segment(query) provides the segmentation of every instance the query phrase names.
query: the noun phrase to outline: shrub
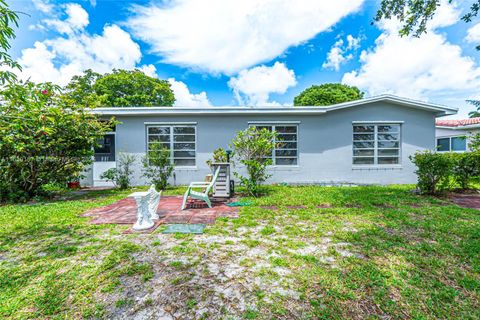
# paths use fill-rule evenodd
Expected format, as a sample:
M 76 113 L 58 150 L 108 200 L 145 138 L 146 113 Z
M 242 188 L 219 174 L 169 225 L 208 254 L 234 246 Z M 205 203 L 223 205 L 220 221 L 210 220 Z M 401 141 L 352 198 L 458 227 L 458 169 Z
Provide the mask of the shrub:
M 415 153 L 410 159 L 417 167 L 416 173 L 418 178 L 418 183 L 417 185 L 421 192 L 425 194 L 435 194 L 444 189 L 449 182 L 452 172 L 454 163 L 451 156 L 448 154 L 437 153 L 429 151 Z
M 164 190 L 168 185 L 168 180 L 171 176 L 173 172 L 174 167 L 171 163 L 170 154 L 170 150 L 164 147 L 160 144 L 152 144 L 151 148 L 146 156 L 142 159 L 143 165 L 143 176 L 149 179 L 155 186 L 159 190 Z
M 480 174 L 480 150 L 475 152 L 455 153 L 450 154 L 453 160 L 453 169 L 452 173 L 454 179 L 462 189 L 468 189 L 470 184 L 473 179 L 477 178 Z
M 119 153 L 119 159 L 117 163 L 117 168 L 111 168 L 107 170 L 101 175 L 100 179 L 105 179 L 114 183 L 118 187 L 123 190 L 129 188 L 131 185 L 130 180 L 131 182 L 131 175 L 133 174 L 132 165 L 136 160 L 136 156 L 124 153 Z
M 274 147 L 275 132 L 271 132 L 264 128 L 260 130 L 254 127 L 251 127 L 243 131 L 238 132 L 237 135 L 231 143 L 236 158 L 238 158 L 239 162 L 244 165 L 247 171 L 248 176 L 243 176 L 236 172 L 234 174 L 240 181 L 241 185 L 245 186 L 249 194 L 256 197 L 259 193 L 259 185 L 271 176 L 266 172 L 267 166 L 272 164 L 272 160 L 271 158 Z
M 469 146 L 470 150 L 475 151 L 480 151 L 480 132 L 477 133 L 470 136 L 470 141 Z
M 0 138 L 0 201 L 25 201 L 36 196 L 41 196 L 45 194 L 44 186 L 53 184 L 64 185 L 69 181 L 78 179 L 85 166 L 91 163 L 93 155 L 93 149 L 97 142 L 109 129 L 113 122 L 102 122 L 86 108 L 73 105 L 66 108 L 58 98 L 59 88 L 49 83 L 34 84 L 28 81 L 12 83 L 2 88 L 0 92 Z

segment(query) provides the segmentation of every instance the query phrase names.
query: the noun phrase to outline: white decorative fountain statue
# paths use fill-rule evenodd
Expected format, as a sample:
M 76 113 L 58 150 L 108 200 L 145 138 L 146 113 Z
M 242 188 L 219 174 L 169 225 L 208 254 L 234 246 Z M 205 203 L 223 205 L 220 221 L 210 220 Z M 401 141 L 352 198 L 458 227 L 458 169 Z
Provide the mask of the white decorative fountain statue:
M 144 230 L 152 228 L 154 224 L 153 220 L 158 219 L 157 209 L 160 201 L 161 192 L 157 192 L 154 185 L 151 185 L 148 191 L 144 192 L 135 192 L 129 195 L 129 197 L 133 197 L 135 199 L 137 206 L 137 220 L 133 227 L 134 230 Z

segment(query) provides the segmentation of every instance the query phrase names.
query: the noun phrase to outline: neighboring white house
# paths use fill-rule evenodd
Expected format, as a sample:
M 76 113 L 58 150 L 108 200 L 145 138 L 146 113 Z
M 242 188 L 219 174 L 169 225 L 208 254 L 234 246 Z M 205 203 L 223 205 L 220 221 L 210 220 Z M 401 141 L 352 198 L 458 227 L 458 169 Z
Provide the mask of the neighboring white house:
M 105 136 L 103 147 L 96 150 L 94 166 L 83 183 L 89 185 L 101 185 L 106 183 L 99 176 L 107 168 L 116 166 L 120 152 L 135 155 L 138 159 L 134 169 L 133 184 L 144 185 L 148 183 L 142 176 L 140 159 L 144 157 L 149 147 L 154 144 L 161 144 L 170 150 L 175 169 L 171 184 L 187 184 L 192 181 L 202 181 L 211 170 L 206 163 L 216 148 L 227 148 L 237 132 L 252 126 L 260 126 L 276 131 L 282 143 L 277 144 L 272 154 L 273 165 L 269 169 L 271 176 L 268 183 L 316 183 L 399 184 L 416 182 L 415 167 L 408 157 L 420 150 L 435 150 L 435 118 L 456 113 L 457 109 L 435 104 L 387 95 L 383 95 L 324 107 L 241 107 L 237 106 L 219 107 L 134 107 L 98 108 L 93 112 L 105 118 L 115 117 L 120 122 L 115 131 Z M 235 170 L 243 170 L 237 163 Z
M 480 117 L 465 119 L 457 120 L 450 120 L 436 119 L 436 146 L 438 151 L 443 152 L 447 152 L 451 151 L 458 152 L 464 152 L 469 150 L 469 141 L 471 135 L 480 132 Z

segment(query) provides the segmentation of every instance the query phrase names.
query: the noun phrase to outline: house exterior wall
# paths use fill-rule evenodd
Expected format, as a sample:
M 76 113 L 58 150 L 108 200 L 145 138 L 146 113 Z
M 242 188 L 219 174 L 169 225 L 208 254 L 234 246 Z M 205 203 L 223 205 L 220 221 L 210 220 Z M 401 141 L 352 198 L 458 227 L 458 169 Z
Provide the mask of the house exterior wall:
M 406 107 L 402 107 L 385 102 L 376 103 L 338 110 L 324 114 L 312 115 L 229 115 L 206 115 L 158 116 L 120 116 L 116 118 L 122 123 L 117 126 L 116 137 L 116 158 L 118 162 L 118 152 L 126 152 L 137 156 L 133 184 L 144 185 L 148 183 L 141 175 L 141 158 L 146 154 L 146 123 L 175 123 L 196 122 L 196 168 L 176 167 L 174 177 L 170 182 L 177 185 L 187 184 L 192 181 L 202 181 L 210 169 L 205 162 L 212 156 L 212 152 L 219 147 L 227 148 L 229 143 L 234 137 L 236 132 L 247 128 L 250 122 L 278 123 L 298 121 L 298 166 L 273 166 L 269 170 L 272 176 L 267 183 L 297 183 L 301 184 L 316 183 L 395 184 L 416 183 L 415 169 L 408 157 L 418 150 L 435 148 L 435 129 L 433 112 Z M 391 122 L 401 122 L 401 161 L 400 165 L 365 166 L 352 166 L 352 144 L 353 128 L 352 121 Z M 234 170 L 242 171 L 238 164 Z

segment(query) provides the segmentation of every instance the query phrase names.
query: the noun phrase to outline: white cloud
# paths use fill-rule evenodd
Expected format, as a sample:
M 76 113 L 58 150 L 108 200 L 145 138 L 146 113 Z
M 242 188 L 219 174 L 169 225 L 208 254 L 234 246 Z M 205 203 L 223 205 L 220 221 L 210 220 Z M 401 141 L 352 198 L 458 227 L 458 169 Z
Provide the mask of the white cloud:
M 347 35 L 346 39 L 347 43 L 346 46 L 344 40 L 341 39 L 337 40 L 330 50 L 327 55 L 327 60 L 323 63 L 322 67 L 327 69 L 330 68 L 338 71 L 341 65 L 346 62 L 353 58 L 353 54 L 347 52 L 357 50 L 360 46 L 361 37 L 356 38 L 351 35 Z
M 138 69 L 148 76 L 153 77 L 157 77 L 157 71 L 155 66 L 151 64 L 147 64 L 149 65 L 143 65 L 137 68 Z
M 49 81 L 62 85 L 68 83 L 72 76 L 80 74 L 85 70 L 90 68 L 97 72 L 102 73 L 110 72 L 113 68 L 128 69 L 138 68 L 150 75 L 155 75 L 156 71 L 154 65 L 139 66 L 142 55 L 139 45 L 133 41 L 129 34 L 116 25 L 105 25 L 101 34 L 89 34 L 85 30 L 89 20 L 88 14 L 79 4 L 66 4 L 58 7 L 64 11 L 64 19 L 59 18 L 56 13 L 52 13 L 53 18 L 43 20 L 40 25 L 44 25 L 63 35 L 42 41 L 36 41 L 33 47 L 22 50 L 21 55 L 18 61 L 24 69 L 18 76 L 23 79 L 30 79 L 37 82 Z
M 209 72 L 232 74 L 262 62 L 270 60 L 280 55 L 289 47 L 301 44 L 323 31 L 327 30 L 345 16 L 359 9 L 364 0 L 345 0 L 329 1 L 307 0 L 267 0 L 263 1 L 251 0 L 238 1 L 234 0 L 206 0 L 202 1 L 190 0 L 172 0 L 162 4 L 151 4 L 144 6 L 132 6 L 135 15 L 126 22 L 136 36 L 150 44 L 152 52 L 161 56 L 164 62 Z
M 480 43 L 480 23 L 475 24 L 475 25 L 468 29 L 466 38 L 465 38 L 468 42 L 472 43 L 476 43 L 476 44 Z
M 66 19 L 45 19 L 43 22 L 45 25 L 51 28 L 60 33 L 67 34 L 71 34 L 76 32 L 83 31 L 85 27 L 89 24 L 89 16 L 87 12 L 78 4 L 74 3 L 69 3 L 64 6 L 65 8 Z
M 32 0 L 33 3 L 36 9 L 40 10 L 42 12 L 48 14 L 53 12 L 54 6 L 53 4 L 49 3 L 49 1 L 39 0 Z
M 212 106 L 208 98 L 206 92 L 203 91 L 197 94 L 192 94 L 185 83 L 181 81 L 177 81 L 172 78 L 167 79 L 171 85 L 176 100 L 174 106 L 187 107 L 197 107 Z
M 361 67 L 357 70 L 344 74 L 342 82 L 357 86 L 371 95 L 386 93 L 391 93 L 403 96 L 440 102 L 453 99 L 458 103 L 464 104 L 462 101 L 473 92 L 477 92 L 480 85 L 480 70 L 473 59 L 462 54 L 461 47 L 448 42 L 445 36 L 438 32 L 436 28 L 448 26 L 456 22 L 459 12 L 454 5 L 443 3 L 438 17 L 435 18 L 429 26 L 428 32 L 419 38 L 411 37 L 400 37 L 398 33 L 399 23 L 395 21 L 381 24 L 383 32 L 376 40 L 374 49 L 362 52 L 360 57 Z
M 229 81 L 228 84 L 233 90 L 238 103 L 242 105 L 280 105 L 276 102 L 270 102 L 269 97 L 271 93 L 284 94 L 288 88 L 295 86 L 297 83 L 294 71 L 288 69 L 283 63 L 277 62 L 273 66 L 269 67 L 263 65 L 240 71 L 236 77 L 232 77 Z

